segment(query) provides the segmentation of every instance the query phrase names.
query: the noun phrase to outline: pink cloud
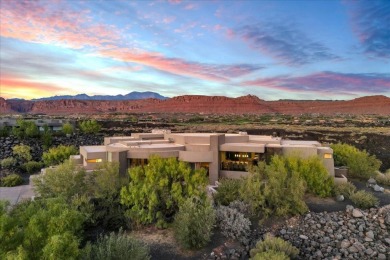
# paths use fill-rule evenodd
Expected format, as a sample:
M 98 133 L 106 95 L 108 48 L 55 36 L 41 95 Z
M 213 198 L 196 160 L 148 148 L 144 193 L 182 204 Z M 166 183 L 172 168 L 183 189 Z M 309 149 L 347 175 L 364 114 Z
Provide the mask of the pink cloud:
M 171 16 L 163 18 L 162 22 L 166 24 L 169 24 L 175 21 L 176 19 L 176 17 L 174 16 Z
M 230 77 L 242 76 L 256 70 L 261 69 L 257 66 L 245 65 L 230 65 L 208 64 L 186 61 L 182 59 L 166 57 L 160 53 L 140 50 L 136 50 L 130 47 L 121 47 L 124 41 L 120 36 L 119 30 L 116 27 L 103 24 L 90 25 L 92 20 L 88 16 L 88 10 L 80 12 L 75 12 L 68 8 L 55 5 L 56 10 L 50 10 L 54 6 L 47 5 L 43 2 L 28 1 L 24 2 L 16 1 L 6 1 L 0 12 L 0 24 L 1 28 L 0 35 L 3 37 L 15 38 L 24 41 L 47 44 L 53 44 L 63 46 L 74 49 L 79 49 L 89 47 L 93 47 L 97 54 L 107 58 L 149 66 L 149 67 L 178 75 L 216 81 L 228 81 Z M 196 21 L 184 25 L 175 31 L 180 33 L 184 33 L 198 25 Z M 19 19 L 24 16 L 27 19 Z M 174 18 L 171 18 L 165 22 L 168 22 Z M 179 3 L 177 0 L 173 3 Z
M 98 25 L 90 26 L 86 24 L 89 22 L 88 13 L 90 11 L 75 12 L 71 10 L 58 7 L 54 10 L 49 9 L 49 5 L 36 1 L 4 1 L 0 10 L 0 35 L 3 37 L 13 38 L 25 41 L 48 44 L 55 44 L 77 49 L 87 46 L 96 47 L 101 47 L 108 43 L 113 43 L 120 38 L 119 31 L 115 28 L 104 25 Z
M 316 92 L 320 93 L 324 92 L 341 93 L 354 93 L 358 92 L 375 94 L 382 93 L 390 93 L 390 75 L 386 74 L 377 74 L 363 73 L 359 74 L 345 73 L 338 73 L 326 71 L 299 77 L 291 77 L 283 76 L 253 80 L 241 83 L 244 86 L 255 86 L 294 92 Z
M 182 0 L 168 0 L 169 3 L 172 4 L 176 5 L 182 3 Z
M 189 4 L 188 4 L 183 8 L 186 10 L 192 10 L 196 9 L 197 6 L 195 4 L 191 3 Z

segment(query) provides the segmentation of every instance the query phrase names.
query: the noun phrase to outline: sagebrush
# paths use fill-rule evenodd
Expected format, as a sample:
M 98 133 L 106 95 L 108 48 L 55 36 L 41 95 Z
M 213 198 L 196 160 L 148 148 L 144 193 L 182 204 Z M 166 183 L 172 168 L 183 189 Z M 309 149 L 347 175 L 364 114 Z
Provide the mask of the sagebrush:
M 378 200 L 372 193 L 361 190 L 352 194 L 350 197 L 351 201 L 358 207 L 364 209 L 366 209 L 377 206 L 379 201 Z
M 240 213 L 237 209 L 221 205 L 216 209 L 217 222 L 222 234 L 226 237 L 235 239 L 244 244 L 246 244 L 249 242 L 249 238 L 251 231 L 250 227 L 251 223 L 249 219 L 244 216 L 244 214 Z
M 350 198 L 351 195 L 355 193 L 356 189 L 355 185 L 350 182 L 346 182 L 345 184 L 344 182 L 342 183 L 335 184 L 335 190 L 334 190 L 336 195 L 343 195 L 346 199 Z
M 264 240 L 260 241 L 256 243 L 256 247 L 250 250 L 250 255 L 252 258 L 259 254 L 263 253 L 268 251 L 281 252 L 288 256 L 289 258 L 293 258 L 297 257 L 299 253 L 299 249 L 295 247 L 290 243 L 286 241 L 281 238 L 271 236 L 270 234 L 266 234 Z
M 83 251 L 83 255 L 82 259 L 89 260 L 105 260 L 109 259 L 122 260 L 126 260 L 130 259 L 135 260 L 146 260 L 150 259 L 149 248 L 143 243 L 119 230 L 118 233 L 113 232 L 108 235 L 100 236 L 95 244 L 88 244 Z

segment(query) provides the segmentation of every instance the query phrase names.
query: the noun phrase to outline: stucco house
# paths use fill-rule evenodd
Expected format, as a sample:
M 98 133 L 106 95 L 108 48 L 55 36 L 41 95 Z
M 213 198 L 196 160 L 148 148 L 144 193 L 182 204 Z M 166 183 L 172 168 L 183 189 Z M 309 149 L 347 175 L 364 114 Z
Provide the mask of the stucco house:
M 130 166 L 147 165 L 149 156 L 156 154 L 163 158 L 175 157 L 182 161 L 188 162 L 194 169 L 202 167 L 206 169 L 208 173 L 210 184 L 214 184 L 221 177 L 236 178 L 247 175 L 246 166 L 256 164 L 260 161 L 266 159 L 275 154 L 285 155 L 296 154 L 303 157 L 318 156 L 322 161 L 331 176 L 334 176 L 334 168 L 333 151 L 330 147 L 324 146 L 316 141 L 301 141 L 283 140 L 278 137 L 255 135 L 248 135 L 245 131 L 237 134 L 217 133 L 172 133 L 168 130 L 153 130 L 152 133 L 134 133 L 130 136 L 118 137 L 106 137 L 102 146 L 80 146 L 80 155 L 72 156 L 72 160 L 89 170 L 93 169 L 100 163 L 107 161 L 119 163 L 121 174 L 125 174 Z

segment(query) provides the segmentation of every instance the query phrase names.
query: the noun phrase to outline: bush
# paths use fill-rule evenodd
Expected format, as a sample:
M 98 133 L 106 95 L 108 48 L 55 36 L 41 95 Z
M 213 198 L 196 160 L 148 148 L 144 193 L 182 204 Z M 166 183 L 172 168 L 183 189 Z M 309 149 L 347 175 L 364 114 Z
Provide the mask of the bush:
M 288 260 L 290 259 L 285 253 L 281 252 L 274 251 L 272 250 L 268 250 L 268 251 L 257 253 L 253 258 L 252 256 L 251 260 Z
M 269 234 L 265 234 L 265 240 L 257 242 L 256 247 L 250 250 L 250 255 L 252 258 L 256 256 L 258 254 L 269 251 L 279 252 L 283 253 L 289 257 L 289 258 L 293 258 L 297 257 L 299 253 L 299 249 L 293 246 L 288 242 L 283 240 L 283 239 L 277 237 L 273 237 Z M 280 258 L 283 259 L 285 258 Z
M 21 145 L 17 145 L 12 148 L 13 152 L 14 155 L 19 159 L 24 162 L 27 162 L 31 160 L 32 158 L 31 152 L 31 147 L 27 145 L 19 144 Z
M 45 150 L 49 149 L 49 146 L 50 148 L 53 142 L 53 138 L 51 132 L 46 132 L 44 133 L 43 133 L 41 137 L 43 144 L 43 149 Z
M 374 177 L 376 173 L 379 169 L 381 165 L 381 161 L 380 161 L 374 156 L 369 155 L 365 150 L 361 151 L 351 145 L 338 143 L 339 144 L 332 144 L 331 147 L 334 152 L 334 158 L 336 166 L 346 166 L 349 168 L 348 175 L 351 177 L 367 180 L 371 177 Z
M 378 204 L 378 199 L 371 193 L 362 190 L 355 193 L 353 193 L 350 197 L 351 201 L 358 207 L 364 209 L 366 209 L 377 206 Z
M 215 222 L 215 211 L 211 205 L 210 200 L 200 200 L 197 198 L 189 198 L 180 205 L 179 210 L 175 218 L 173 225 L 176 238 L 183 248 L 190 249 L 195 249 L 200 248 L 207 244 L 210 240 L 214 226 Z
M 297 171 L 302 176 L 306 183 L 307 192 L 317 195 L 321 197 L 327 197 L 331 196 L 333 191 L 334 185 L 334 181 L 332 176 L 330 176 L 327 170 L 323 164 L 320 158 L 316 156 L 305 159 L 302 158 L 289 156 L 290 157 L 284 157 L 290 171 Z
M 86 134 L 95 134 L 99 132 L 101 128 L 101 125 L 95 120 L 87 120 L 80 123 L 79 126 L 82 132 Z
M 222 205 L 227 206 L 233 201 L 238 199 L 240 195 L 239 193 L 242 180 L 236 179 L 229 179 L 225 178 L 220 180 L 220 184 L 218 187 L 217 192 L 218 193 L 214 194 L 214 199 L 217 205 Z
M 271 159 L 270 164 L 261 163 L 257 166 L 249 167 L 249 176 L 245 178 L 240 189 L 240 196 L 250 207 L 251 213 L 261 215 L 263 219 L 264 219 L 272 215 L 281 216 L 301 214 L 307 211 L 307 206 L 304 201 L 304 196 L 306 189 L 306 184 L 300 172 L 296 170 L 292 170 L 289 159 L 284 158 L 280 156 L 273 156 Z
M 168 222 L 172 221 L 179 208 L 179 204 L 188 198 L 195 196 L 201 199 L 206 199 L 206 187 L 208 180 L 204 169 L 193 171 L 186 162 L 179 161 L 175 158 L 164 159 L 157 156 L 150 156 L 148 165 L 143 167 L 134 167 L 129 169 L 130 181 L 129 185 L 122 188 L 121 193 L 121 203 L 132 208 L 128 212 L 129 216 L 138 224 L 148 224 L 157 223 L 157 227 L 166 227 Z
M 32 174 L 37 172 L 38 171 L 43 167 L 43 163 L 34 161 L 30 161 L 22 165 L 22 167 L 28 174 Z
M 74 130 L 73 125 L 68 122 L 62 125 L 62 131 L 63 133 L 68 135 L 69 134 L 73 134 Z
M 98 237 L 97 243 L 92 245 L 88 244 L 85 250 L 84 250 L 82 259 L 89 260 L 108 260 L 106 259 L 125 260 L 131 259 L 134 260 L 145 260 L 150 259 L 149 250 L 147 246 L 141 242 L 132 237 L 127 235 L 121 230 L 117 233 L 112 232 L 108 235 Z
M 341 195 L 348 199 L 351 195 L 355 193 L 356 189 L 356 187 L 350 182 L 346 182 L 348 183 L 341 183 L 335 184 L 335 189 L 334 189 L 336 196 Z
M 78 153 L 77 149 L 73 146 L 71 146 L 59 145 L 59 146 L 51 148 L 46 152 L 43 153 L 42 159 L 46 166 L 57 165 L 65 161 L 65 160 L 69 159 L 70 155 L 74 155 Z
M 219 206 L 216 211 L 216 216 L 218 225 L 221 230 L 221 233 L 226 237 L 235 239 L 244 244 L 247 244 L 249 241 L 249 236 L 251 232 L 250 227 L 251 223 L 250 220 L 245 217 L 244 214 L 240 213 L 237 209 L 229 207 L 223 206 Z
M 6 126 L 2 126 L 1 128 L 0 126 L 0 137 L 8 137 L 10 133 L 10 128 Z
M 0 228 L 0 259 L 76 259 L 79 254 L 79 249 L 80 231 L 82 230 L 84 218 L 78 211 L 72 208 L 64 201 L 60 199 L 41 199 L 43 200 L 27 201 L 16 204 L 9 212 L 3 212 L 0 216 L 1 223 Z
M 250 214 L 250 209 L 249 205 L 244 202 L 240 200 L 235 200 L 229 204 L 229 207 L 235 209 L 239 212 L 243 214 L 245 215 L 243 216 L 249 216 Z
M 2 168 L 6 169 L 10 169 L 15 166 L 17 162 L 15 158 L 11 157 L 7 157 L 9 158 L 2 159 L 0 163 Z
M 386 173 L 382 174 L 383 173 L 378 173 L 375 178 L 375 180 L 376 180 L 378 184 L 390 186 L 390 171 L 389 169 Z
M 22 177 L 17 174 L 11 174 L 7 176 L 2 178 L 1 181 L 1 186 L 4 187 L 12 187 L 20 185 L 24 182 L 23 181 Z

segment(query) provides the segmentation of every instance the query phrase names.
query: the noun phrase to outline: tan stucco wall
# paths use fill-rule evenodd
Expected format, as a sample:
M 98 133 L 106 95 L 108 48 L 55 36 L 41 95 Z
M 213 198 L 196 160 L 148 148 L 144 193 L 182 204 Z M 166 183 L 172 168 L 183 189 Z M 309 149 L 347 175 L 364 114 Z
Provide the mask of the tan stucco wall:
M 317 151 L 319 158 L 321 159 L 329 174 L 334 177 L 335 175 L 334 167 L 333 150 L 329 147 L 320 147 Z M 325 154 L 332 154 L 332 158 L 327 159 L 325 158 L 324 157 Z
M 240 178 L 248 176 L 249 173 L 248 172 L 234 171 L 220 171 L 220 178 L 225 178 L 236 179 L 240 179 Z
M 180 151 L 179 154 L 179 160 L 187 162 L 212 162 L 214 158 L 213 157 L 213 152 L 211 151 L 198 152 L 186 151 Z

